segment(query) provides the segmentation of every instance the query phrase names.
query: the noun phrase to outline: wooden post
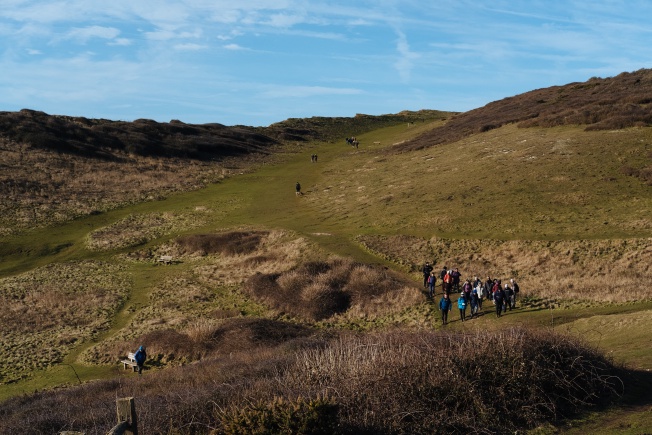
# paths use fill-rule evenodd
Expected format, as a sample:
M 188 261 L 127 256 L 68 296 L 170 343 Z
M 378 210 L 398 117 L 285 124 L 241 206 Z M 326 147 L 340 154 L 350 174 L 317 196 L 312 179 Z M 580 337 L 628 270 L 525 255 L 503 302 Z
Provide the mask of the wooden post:
M 134 399 L 132 396 L 127 398 L 117 399 L 116 406 L 118 423 L 109 433 L 109 435 L 120 435 L 124 434 L 129 435 L 138 435 L 137 424 L 137 419 Z

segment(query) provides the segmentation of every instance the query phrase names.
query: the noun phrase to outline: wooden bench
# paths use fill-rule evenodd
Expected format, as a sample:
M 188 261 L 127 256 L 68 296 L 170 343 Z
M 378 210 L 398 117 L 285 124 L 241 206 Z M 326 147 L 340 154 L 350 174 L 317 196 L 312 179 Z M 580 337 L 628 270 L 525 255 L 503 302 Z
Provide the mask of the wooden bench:
M 123 363 L 124 369 L 127 369 L 129 365 L 130 365 L 135 373 L 137 370 L 137 363 L 135 360 L 135 355 L 133 352 L 129 352 L 126 359 L 121 360 L 122 365 Z
M 157 261 L 161 263 L 167 264 L 171 264 L 173 261 L 173 256 L 169 255 L 163 255 L 159 257 Z

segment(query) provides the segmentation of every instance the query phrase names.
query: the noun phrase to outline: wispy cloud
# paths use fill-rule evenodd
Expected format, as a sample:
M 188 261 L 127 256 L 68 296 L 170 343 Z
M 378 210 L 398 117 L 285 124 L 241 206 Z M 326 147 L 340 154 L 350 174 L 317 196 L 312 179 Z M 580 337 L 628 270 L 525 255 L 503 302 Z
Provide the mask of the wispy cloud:
M 246 50 L 246 48 L 234 43 L 230 44 L 227 44 L 223 46 L 224 49 L 234 51 L 242 50 Z
M 64 39 L 69 39 L 81 43 L 86 43 L 90 39 L 94 38 L 107 39 L 114 39 L 120 34 L 120 30 L 113 27 L 89 26 L 90 27 L 78 28 L 74 28 L 68 32 L 64 37 Z
M 363 93 L 363 90 L 352 88 L 338 88 L 318 86 L 275 86 L 261 93 L 261 97 L 270 98 L 278 98 L 282 97 L 287 98 L 308 98 L 316 96 L 337 95 L 358 95 Z

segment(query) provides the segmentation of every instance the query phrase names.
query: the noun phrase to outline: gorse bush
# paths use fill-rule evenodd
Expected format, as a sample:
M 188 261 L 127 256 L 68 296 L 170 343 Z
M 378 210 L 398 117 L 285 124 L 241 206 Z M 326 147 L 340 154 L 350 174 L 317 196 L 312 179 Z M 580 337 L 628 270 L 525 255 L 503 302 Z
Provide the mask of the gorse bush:
M 242 346 L 240 350 L 207 358 L 197 363 L 139 377 L 133 376 L 13 399 L 0 404 L 0 433 L 57 433 L 63 430 L 80 430 L 90 434 L 102 434 L 115 424 L 115 397 L 135 396 L 140 429 L 145 433 L 213 434 L 232 433 L 333 433 L 362 434 L 505 433 L 533 428 L 545 421 L 554 422 L 612 401 L 621 387 L 615 368 L 606 358 L 576 339 L 550 332 L 509 329 L 501 332 L 461 333 L 412 332 L 401 331 L 362 335 L 348 334 L 334 340 L 322 338 L 289 338 L 275 350 Z
M 245 433 L 272 434 L 276 433 L 325 435 L 337 433 L 337 417 L 338 407 L 335 400 L 326 398 L 306 399 L 300 397 L 294 401 L 290 401 L 275 397 L 271 402 L 260 401 L 242 408 L 236 407 L 230 409 L 220 415 L 220 421 L 221 429 L 213 432 L 217 434 L 241 434 Z
M 502 433 L 535 426 L 544 421 L 553 421 L 576 414 L 586 408 L 612 399 L 620 381 L 612 376 L 613 366 L 596 352 L 585 347 L 573 339 L 548 332 L 533 332 L 511 329 L 503 332 L 466 334 L 410 333 L 405 332 L 344 338 L 324 349 L 307 350 L 297 357 L 298 368 L 287 372 L 288 388 L 297 387 L 313 392 L 328 391 L 339 400 L 341 426 L 368 433 L 464 433 L 473 432 Z

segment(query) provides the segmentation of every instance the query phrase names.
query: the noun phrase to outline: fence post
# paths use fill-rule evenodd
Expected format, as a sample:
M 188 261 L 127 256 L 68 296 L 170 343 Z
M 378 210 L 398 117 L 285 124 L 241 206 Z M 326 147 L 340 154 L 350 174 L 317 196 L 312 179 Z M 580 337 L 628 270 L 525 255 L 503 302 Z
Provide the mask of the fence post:
M 138 435 L 137 424 L 137 419 L 134 398 L 132 397 L 117 399 L 116 406 L 118 423 L 109 433 L 109 435 L 119 435 L 123 434 L 130 435 Z

